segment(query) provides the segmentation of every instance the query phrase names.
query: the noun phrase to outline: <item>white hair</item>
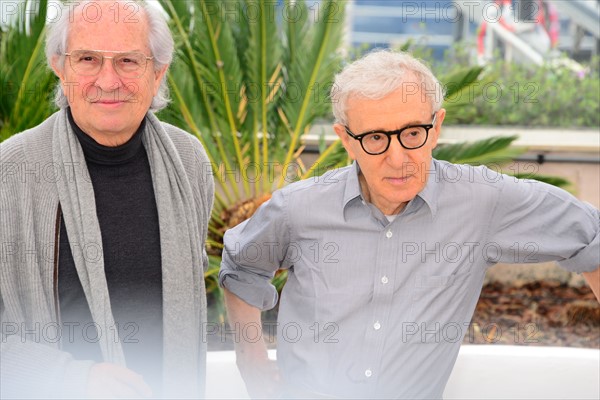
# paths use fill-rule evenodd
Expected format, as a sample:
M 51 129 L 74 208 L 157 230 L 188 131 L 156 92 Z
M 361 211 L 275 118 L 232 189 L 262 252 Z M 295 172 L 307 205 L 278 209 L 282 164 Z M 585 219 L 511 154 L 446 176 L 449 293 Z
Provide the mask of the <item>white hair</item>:
M 426 65 L 406 52 L 396 52 L 388 50 L 377 49 L 348 65 L 339 73 L 335 77 L 330 96 L 333 107 L 333 113 L 337 123 L 346 125 L 348 121 L 347 114 L 347 103 L 350 97 L 355 97 L 376 100 L 380 99 L 401 89 L 410 90 L 414 94 L 418 88 L 420 94 L 430 103 L 433 112 L 438 111 L 442 105 L 444 94 L 444 88 Z
M 113 0 L 116 2 L 129 4 L 133 2 L 140 7 L 147 19 L 149 30 L 148 45 L 154 59 L 154 68 L 156 72 L 166 66 L 170 66 L 173 59 L 174 43 L 170 30 L 164 17 L 159 10 L 152 7 L 142 0 Z M 45 52 L 48 64 L 51 65 L 53 59 L 57 58 L 57 67 L 63 69 L 65 64 L 65 58 L 64 54 L 67 50 L 67 44 L 70 25 L 76 10 L 96 0 L 84 0 L 71 4 L 67 2 L 62 4 L 57 20 L 50 24 L 47 35 Z M 154 97 L 150 106 L 151 111 L 156 112 L 166 107 L 170 100 L 168 87 L 165 74 L 162 79 L 157 93 Z M 56 88 L 54 102 L 60 108 L 68 107 L 68 102 L 59 82 Z

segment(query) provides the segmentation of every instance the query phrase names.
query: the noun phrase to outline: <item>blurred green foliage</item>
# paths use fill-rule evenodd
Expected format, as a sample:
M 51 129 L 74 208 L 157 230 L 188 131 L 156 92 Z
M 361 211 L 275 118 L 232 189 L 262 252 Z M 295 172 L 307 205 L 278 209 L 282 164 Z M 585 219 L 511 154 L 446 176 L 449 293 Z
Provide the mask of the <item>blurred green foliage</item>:
M 563 127 L 567 128 L 600 127 L 600 58 L 596 57 L 586 64 L 580 66 L 563 56 L 559 56 L 540 67 L 514 62 L 508 63 L 499 57 L 494 61 L 486 65 L 479 82 L 474 86 L 474 90 L 479 91 L 478 95 L 471 94 L 460 113 L 450 116 L 446 120 L 446 124 L 491 125 L 505 125 L 529 127 Z M 459 43 L 447 51 L 443 61 L 439 62 L 432 61 L 431 52 L 426 49 L 417 49 L 416 52 L 423 58 L 430 61 L 435 74 L 447 74 L 474 63 L 474 47 L 467 44 Z M 452 104 L 454 99 L 448 98 L 445 105 Z

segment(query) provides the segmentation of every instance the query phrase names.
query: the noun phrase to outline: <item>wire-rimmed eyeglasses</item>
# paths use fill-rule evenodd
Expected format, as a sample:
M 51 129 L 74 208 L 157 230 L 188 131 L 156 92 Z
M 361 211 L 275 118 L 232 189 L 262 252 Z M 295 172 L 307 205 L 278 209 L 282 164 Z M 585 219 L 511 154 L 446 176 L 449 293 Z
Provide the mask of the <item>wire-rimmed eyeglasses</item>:
M 144 74 L 149 60 L 151 60 L 155 57 L 149 57 L 142 53 L 138 52 L 109 52 L 116 54 L 112 56 L 107 56 L 103 54 L 110 51 L 98 50 L 76 50 L 63 54 L 69 58 L 71 67 L 75 73 L 85 76 L 94 76 L 100 73 L 105 59 L 111 59 L 113 67 L 119 76 L 126 78 L 139 78 Z

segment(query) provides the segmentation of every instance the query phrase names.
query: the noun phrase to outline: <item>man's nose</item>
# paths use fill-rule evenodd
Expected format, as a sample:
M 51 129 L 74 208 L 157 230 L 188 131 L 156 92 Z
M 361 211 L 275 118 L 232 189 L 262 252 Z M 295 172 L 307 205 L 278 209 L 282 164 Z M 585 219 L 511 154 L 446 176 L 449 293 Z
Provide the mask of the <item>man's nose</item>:
M 385 154 L 386 154 L 386 160 L 391 167 L 397 168 L 401 168 L 404 163 L 406 162 L 407 158 L 406 154 L 407 150 L 400 145 L 399 139 L 397 135 L 390 136 L 390 144 L 388 149 Z
M 111 58 L 105 58 L 96 79 L 95 85 L 104 91 L 110 91 L 115 90 L 121 87 L 122 85 L 121 77 L 118 74 L 114 67 L 113 62 Z

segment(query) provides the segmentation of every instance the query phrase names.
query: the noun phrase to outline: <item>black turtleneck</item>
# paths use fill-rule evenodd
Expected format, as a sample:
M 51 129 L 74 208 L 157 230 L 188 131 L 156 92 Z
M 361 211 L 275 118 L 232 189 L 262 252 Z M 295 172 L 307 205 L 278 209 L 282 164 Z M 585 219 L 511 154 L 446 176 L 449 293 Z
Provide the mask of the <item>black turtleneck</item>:
M 128 368 L 140 373 L 156 392 L 160 392 L 162 365 L 162 283 L 160 243 L 158 215 L 149 162 L 142 140 L 144 134 L 145 118 L 131 139 L 124 144 L 116 147 L 103 146 L 81 130 L 74 121 L 69 108 L 68 113 L 70 124 L 82 147 L 94 191 L 97 214 L 101 232 L 105 272 L 113 315 L 117 325 L 111 332 L 97 332 L 75 266 L 63 217 L 61 216 L 58 275 L 58 291 L 61 321 L 63 329 L 62 342 L 63 349 L 73 354 L 76 359 L 90 359 L 102 362 L 97 336 L 107 334 L 117 338 L 122 343 Z

